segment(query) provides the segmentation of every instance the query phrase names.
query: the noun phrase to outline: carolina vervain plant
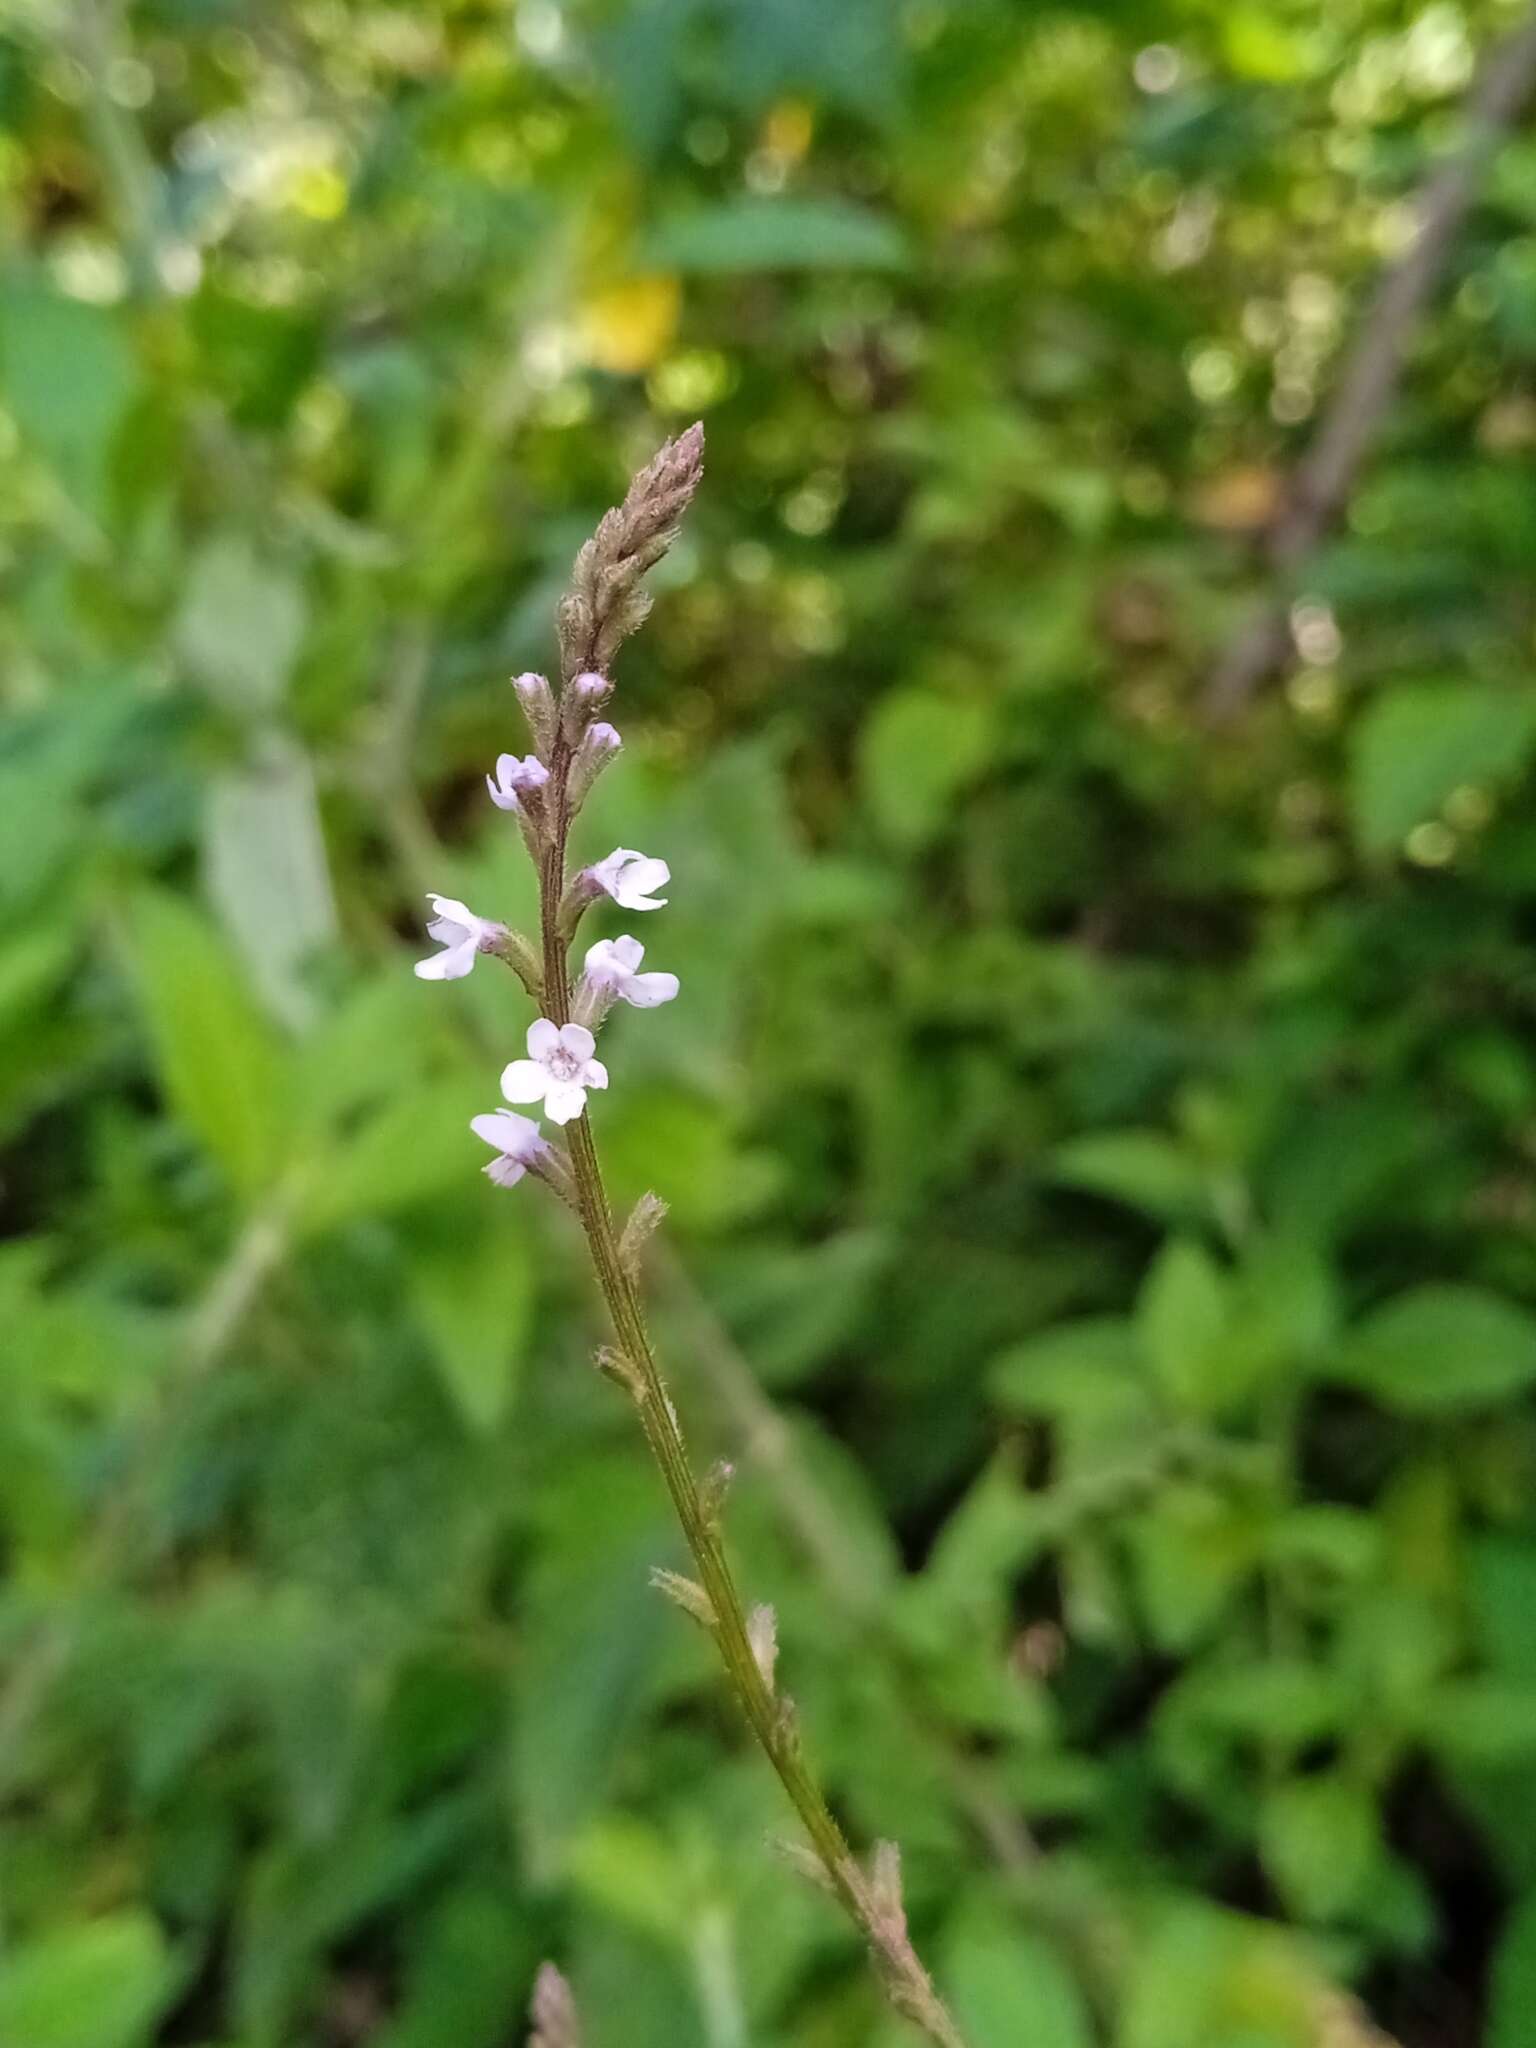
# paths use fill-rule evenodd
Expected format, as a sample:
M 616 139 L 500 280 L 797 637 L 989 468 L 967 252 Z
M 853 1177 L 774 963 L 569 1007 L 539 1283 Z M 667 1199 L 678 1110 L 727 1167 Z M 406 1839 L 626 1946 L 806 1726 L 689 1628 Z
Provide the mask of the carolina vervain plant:
M 485 952 L 511 965 L 539 1010 L 527 1033 L 527 1057 L 509 1062 L 500 1080 L 508 1104 L 540 1104 L 565 1141 L 547 1139 L 535 1120 L 510 1107 L 473 1118 L 472 1128 L 496 1153 L 484 1171 L 505 1188 L 532 1174 L 572 1208 L 583 1231 L 616 1341 L 597 1356 L 600 1367 L 629 1397 L 693 1558 L 697 1578 L 656 1570 L 653 1581 L 712 1637 L 751 1731 L 784 1787 L 810 1841 L 806 1863 L 861 1929 L 890 2002 L 943 2048 L 964 2046 L 908 1935 L 895 1845 L 879 1843 L 867 1869 L 854 1857 L 805 1758 L 792 1703 L 776 1682 L 776 1621 L 770 1605 L 744 1606 L 721 1532 L 727 1468 L 697 1478 L 648 1334 L 638 1287 L 640 1252 L 666 1211 L 657 1195 L 644 1195 L 621 1231 L 615 1230 L 587 1108 L 588 1092 L 608 1088 L 608 1070 L 595 1056 L 597 1034 L 616 1000 L 651 1009 L 678 996 L 675 975 L 641 969 L 645 948 L 630 934 L 591 944 L 575 977 L 570 963 L 584 912 L 603 897 L 639 914 L 661 909 L 670 872 L 666 862 L 623 847 L 572 874 L 567 857 L 572 826 L 596 778 L 620 750 L 620 734 L 600 715 L 614 691 L 609 670 L 621 642 L 643 622 L 651 603 L 640 579 L 666 553 L 702 475 L 703 431 L 697 425 L 661 449 L 581 549 L 558 613 L 561 684 L 527 673 L 514 682 L 534 745 L 527 756 L 502 755 L 487 782 L 492 801 L 514 817 L 539 875 L 539 942 L 436 895 L 429 930 L 442 949 L 415 968 L 424 979 L 457 979 Z

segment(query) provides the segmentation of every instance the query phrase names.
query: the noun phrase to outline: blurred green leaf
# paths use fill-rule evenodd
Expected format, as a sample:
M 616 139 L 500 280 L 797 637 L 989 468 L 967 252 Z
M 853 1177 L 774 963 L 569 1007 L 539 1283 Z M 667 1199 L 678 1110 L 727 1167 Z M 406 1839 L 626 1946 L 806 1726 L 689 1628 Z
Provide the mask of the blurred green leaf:
M 844 200 L 777 200 L 742 197 L 662 218 L 642 241 L 636 255 L 636 265 L 647 270 L 668 270 L 688 274 L 726 274 L 772 270 L 893 270 L 905 267 L 907 256 L 904 235 L 894 222 Z
M 1374 698 L 1354 731 L 1351 744 L 1351 800 L 1356 835 L 1365 852 L 1380 853 L 1396 849 L 1416 825 L 1434 816 L 1456 789 L 1504 782 L 1522 768 L 1536 743 L 1536 695 L 1459 680 L 1396 685 Z
M 1528 2048 L 1532 2014 L 1536 2012 L 1536 1893 L 1519 1901 L 1505 1923 L 1493 1963 L 1488 2048 Z
M 205 794 L 202 854 L 208 894 L 242 956 L 252 982 L 273 1017 L 295 1031 L 313 1024 L 319 1007 L 304 972 L 336 937 L 336 915 L 312 772 L 303 751 L 280 734 L 264 735 L 245 766 L 210 778 Z
M 531 1574 L 524 1606 L 521 1680 L 515 1704 L 511 1754 L 511 1784 L 521 1836 L 534 1871 L 547 1881 L 562 1868 L 567 1853 L 601 1803 L 624 1758 L 625 1735 L 634 1722 L 644 1684 L 667 1629 L 684 1626 L 675 1612 L 649 1585 L 649 1568 L 670 1556 L 663 1498 L 655 1474 L 627 1451 L 616 1457 L 589 1459 L 548 1496 L 543 1544 Z
M 1206 1172 L 1171 1138 L 1155 1131 L 1126 1130 L 1084 1134 L 1056 1149 L 1052 1163 L 1056 1176 L 1067 1184 L 1122 1201 L 1174 1226 L 1204 1219 L 1210 1208 Z
M 1138 1300 L 1136 1324 L 1154 1373 L 1169 1396 L 1179 1405 L 1202 1413 L 1219 1407 L 1228 1391 L 1223 1382 L 1228 1306 L 1227 1282 L 1210 1254 L 1193 1239 L 1170 1239 L 1151 1266 Z
M 971 2048 L 1014 2048 L 1023 2035 L 1040 2048 L 1090 2048 L 1094 2035 L 1088 2007 L 1065 1961 L 1040 1934 L 1021 1926 L 1016 1919 L 987 1904 L 964 1910 L 947 1928 L 941 1975 L 957 2022 Z
M 92 512 L 98 512 L 113 440 L 135 395 L 138 372 L 121 311 L 63 295 L 43 283 L 11 275 L 0 298 L 0 388 L 20 426 L 56 468 L 66 488 L 77 494 Z
M 427 1330 L 448 1391 L 470 1428 L 491 1433 L 503 1423 L 515 1398 L 531 1329 L 535 1296 L 532 1241 L 522 1219 L 506 1217 L 501 1203 L 488 1203 L 481 1229 L 446 1244 L 417 1242 L 405 1270 L 415 1307 Z
M 1425 1285 L 1393 1298 L 1357 1325 L 1337 1357 L 1336 1376 L 1372 1395 L 1386 1406 L 1405 1413 L 1431 1415 L 1490 1406 L 1536 1384 L 1536 1316 L 1488 1292 L 1467 1286 Z
M 227 1172 L 236 1192 L 249 1197 L 271 1184 L 288 1153 L 291 1103 L 287 1057 L 257 1012 L 235 963 L 200 913 L 166 892 L 143 890 L 126 905 L 124 927 L 129 963 L 163 1087 L 173 1108 Z
M 174 648 L 194 678 L 227 712 L 251 720 L 272 712 L 281 701 L 305 630 L 306 606 L 302 585 L 292 572 L 260 557 L 246 534 L 234 531 L 210 537 L 191 560 L 173 628 Z
M 976 700 L 944 697 L 918 688 L 887 695 L 862 731 L 859 767 L 861 790 L 878 827 L 892 844 L 909 848 L 925 845 L 956 817 L 955 800 L 985 763 L 993 736 L 993 719 L 987 706 Z
M 1266 1796 L 1260 1818 L 1260 1845 L 1266 1869 L 1288 1907 L 1304 1920 L 1331 1920 L 1348 1912 L 1372 1878 L 1380 1851 L 1376 1800 L 1371 1788 L 1335 1772 L 1294 1778 L 1276 1787 Z
M 16 2048 L 146 2048 L 179 1978 L 159 1924 L 145 1912 L 122 1911 L 73 1927 L 61 1927 L 12 1945 L 0 1965 L 0 2039 Z

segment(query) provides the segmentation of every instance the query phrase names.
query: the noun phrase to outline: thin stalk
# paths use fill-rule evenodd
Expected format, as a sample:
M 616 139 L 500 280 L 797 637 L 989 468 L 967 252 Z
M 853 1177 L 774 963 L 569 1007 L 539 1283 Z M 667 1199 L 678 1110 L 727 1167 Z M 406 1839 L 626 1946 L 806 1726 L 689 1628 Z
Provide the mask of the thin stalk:
M 585 1113 L 566 1128 L 579 1214 L 597 1279 L 631 1384 L 642 1431 L 695 1564 L 713 1619 L 712 1634 L 744 1716 L 800 1819 L 831 1890 L 868 1940 L 891 2003 L 942 2048 L 964 2048 L 964 2043 L 911 1943 L 898 1897 L 871 1881 L 856 1860 L 800 1750 L 793 1710 L 768 1681 L 753 1650 L 745 1609 L 726 1553 L 716 1515 L 706 1503 L 693 1472 L 682 1431 L 654 1353 L 638 1293 L 620 1253 L 590 1121 Z M 569 821 L 567 794 L 570 748 L 562 737 L 551 750 L 547 840 L 539 871 L 545 1014 L 558 1026 L 570 1021 L 568 940 L 561 928 Z

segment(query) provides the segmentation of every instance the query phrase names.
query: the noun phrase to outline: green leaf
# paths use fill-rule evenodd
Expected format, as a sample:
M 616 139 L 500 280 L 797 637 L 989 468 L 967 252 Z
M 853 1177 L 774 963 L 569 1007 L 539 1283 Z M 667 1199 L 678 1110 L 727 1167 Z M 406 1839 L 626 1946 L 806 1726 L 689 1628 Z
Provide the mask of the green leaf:
M 173 646 L 197 682 L 230 713 L 251 719 L 270 712 L 280 703 L 305 630 L 306 604 L 302 585 L 294 573 L 258 556 L 249 538 L 238 532 L 215 535 L 193 556 L 172 632 Z
M 490 1154 L 469 1129 L 469 1118 L 487 1106 L 494 1084 L 467 1075 L 446 1077 L 417 1087 L 385 1104 L 328 1154 L 323 1172 L 308 1183 L 298 1222 L 306 1233 L 319 1234 L 364 1216 L 385 1215 L 473 1182 L 476 1167 L 483 1167 Z
M 125 923 L 129 963 L 163 1086 L 172 1107 L 221 1163 L 238 1192 L 248 1196 L 270 1184 L 287 1155 L 291 1098 L 286 1054 L 258 1013 L 233 958 L 202 916 L 167 892 L 143 890 L 130 902 Z
M 304 1029 L 316 1020 L 319 1005 L 303 971 L 336 937 L 337 921 L 313 775 L 307 755 L 286 735 L 274 732 L 261 736 L 247 765 L 214 775 L 206 785 L 202 840 L 203 869 L 208 894 L 244 960 L 254 986 L 271 1014 L 289 1029 Z
M 1220 1405 L 1226 1391 L 1222 1382 L 1222 1344 L 1227 1322 L 1227 1282 L 1210 1254 L 1194 1240 L 1171 1239 L 1153 1262 L 1137 1302 L 1136 1321 L 1146 1354 L 1157 1379 L 1175 1401 L 1198 1412 L 1209 1412 Z
M 1530 1758 L 1536 1751 L 1536 1684 L 1512 1682 L 1493 1678 L 1471 1678 L 1442 1684 L 1426 1695 L 1423 1702 L 1423 1735 L 1427 1743 L 1448 1759 L 1465 1766 L 1498 1766 Z
M 1339 1917 L 1354 1905 L 1373 1876 L 1380 1856 L 1380 1831 L 1376 1801 L 1369 1789 L 1336 1773 L 1296 1778 L 1267 1793 L 1260 1810 L 1259 1839 L 1264 1864 L 1289 1910 L 1303 1920 L 1327 1920 Z
M 1438 1414 L 1494 1406 L 1536 1384 L 1536 1316 L 1493 1294 L 1470 1286 L 1427 1285 L 1397 1296 L 1366 1318 L 1340 1353 L 1335 1376 L 1367 1392 L 1385 1406 L 1408 1414 Z
M 1354 731 L 1351 747 L 1351 797 L 1356 838 L 1368 854 L 1396 848 L 1416 825 L 1434 816 L 1455 789 L 1508 779 L 1522 768 L 1536 742 L 1536 696 L 1531 692 L 1454 681 L 1398 685 L 1375 698 Z
M 723 1271 L 717 1292 L 719 1307 L 758 1376 L 771 1388 L 785 1388 L 822 1366 L 858 1326 L 889 1267 L 890 1245 L 885 1233 L 875 1230 L 854 1230 L 838 1234 L 815 1246 L 772 1246 L 759 1253 L 739 1250 Z
M 1201 1166 L 1166 1135 L 1155 1130 L 1129 1129 L 1085 1134 L 1058 1147 L 1051 1160 L 1053 1173 L 1061 1182 L 1123 1202 L 1169 1224 L 1187 1223 L 1205 1216 L 1210 1206 L 1207 1178 Z
M 1531 2048 L 1533 2016 L 1536 2012 L 1536 1892 L 1521 1900 L 1505 1924 L 1493 1965 L 1487 2048 Z
M 540 1543 L 520 1606 L 519 1685 L 514 1704 L 512 1788 L 526 1855 L 538 1882 L 562 1867 L 571 1844 L 602 1805 L 613 1776 L 630 1754 L 626 1738 L 666 1631 L 686 1625 L 649 1587 L 649 1567 L 670 1555 L 664 1507 L 652 1472 L 625 1449 L 620 1455 L 564 1463 L 541 1507 Z
M 989 706 L 977 700 L 945 696 L 920 688 L 909 688 L 886 695 L 864 727 L 861 737 L 859 768 L 861 791 L 878 827 L 889 841 L 900 847 L 917 848 L 936 838 L 947 821 L 955 820 L 957 796 L 985 764 L 992 743 L 994 719 Z
M 480 1231 L 446 1243 L 412 1244 L 406 1279 L 416 1310 L 431 1340 L 435 1359 L 451 1398 L 471 1429 L 490 1433 L 505 1420 L 516 1393 L 530 1332 L 535 1295 L 532 1238 L 524 1220 L 493 1197 L 486 1204 Z
M 1026 2039 L 1030 2048 L 1091 2048 L 1094 2031 L 1084 1996 L 1062 1956 L 1045 1937 L 1021 1925 L 1018 1918 L 997 1906 L 979 1903 L 962 1911 L 948 1930 L 941 1976 L 961 2033 L 971 2048 L 1017 2048 Z
M 18 2048 L 146 2048 L 158 2017 L 174 1991 L 177 1977 L 159 1924 L 146 1913 L 124 1911 L 87 1924 L 49 1931 L 10 1948 L 0 1963 L 0 2041 Z
M 1127 1529 L 1142 1608 L 1153 1639 L 1162 1648 L 1187 1651 L 1217 1620 L 1252 1571 L 1259 1556 L 1263 1532 L 1254 1514 L 1205 1486 L 1171 1483 Z
M 94 511 L 99 509 L 112 442 L 134 395 L 138 373 L 121 312 L 57 293 L 46 286 L 8 279 L 0 298 L 0 387 L 23 432 L 38 445 L 68 489 Z
M 909 257 L 903 232 L 895 223 L 849 202 L 830 200 L 779 200 L 744 197 L 664 218 L 643 242 L 636 257 L 637 268 L 684 273 L 727 274 L 774 270 L 893 270 L 904 268 Z
M 1011 1413 L 1110 1418 L 1145 1405 L 1137 1383 L 1142 1360 L 1133 1323 L 1123 1317 L 1091 1317 L 1060 1324 L 1007 1349 L 996 1361 L 989 1376 L 992 1392 L 1001 1406 Z
M 375 2036 L 369 2048 L 506 2048 L 508 2014 L 520 2008 L 537 1958 L 535 1930 L 516 1896 L 505 1886 L 483 1878 L 451 1891 L 424 1915 L 419 1907 L 411 1916 L 413 1943 L 399 2007 Z

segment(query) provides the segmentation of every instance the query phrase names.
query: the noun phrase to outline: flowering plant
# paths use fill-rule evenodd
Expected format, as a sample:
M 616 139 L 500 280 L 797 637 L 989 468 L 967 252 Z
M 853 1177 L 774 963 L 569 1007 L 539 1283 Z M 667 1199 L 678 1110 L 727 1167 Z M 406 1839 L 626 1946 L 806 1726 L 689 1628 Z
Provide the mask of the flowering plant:
M 496 1154 L 484 1170 L 497 1186 L 511 1188 L 528 1175 L 543 1181 L 577 1214 L 616 1339 L 597 1363 L 629 1396 L 691 1553 L 697 1579 L 657 1569 L 653 1582 L 712 1636 L 752 1733 L 781 1781 L 809 1839 L 796 1855 L 858 1923 L 892 2004 L 944 2048 L 962 2048 L 961 2038 L 910 1941 L 901 1896 L 899 1855 L 891 1843 L 879 1843 L 867 1869 L 851 1852 L 803 1755 L 793 1706 L 776 1681 L 776 1621 L 771 1606 L 744 1606 L 723 1541 L 722 1506 L 728 1467 L 698 1480 L 646 1329 L 638 1287 L 640 1251 L 666 1211 L 658 1196 L 644 1196 L 621 1232 L 614 1227 L 588 1112 L 588 1095 L 609 1088 L 609 1068 L 596 1057 L 596 1036 L 615 1000 L 648 1010 L 676 999 L 680 983 L 671 972 L 640 969 L 645 949 L 631 934 L 590 944 L 575 977 L 570 962 L 583 915 L 603 897 L 634 913 L 662 909 L 671 874 L 667 862 L 624 847 L 570 874 L 568 845 L 583 799 L 621 746 L 618 731 L 598 715 L 613 693 L 609 670 L 620 645 L 642 622 L 650 606 L 640 578 L 667 550 L 702 475 L 703 428 L 695 426 L 659 452 L 577 555 L 571 588 L 559 605 L 561 685 L 530 672 L 513 683 L 534 744 L 528 756 L 502 754 L 487 782 L 492 802 L 514 816 L 539 878 L 540 928 L 537 942 L 436 894 L 429 931 L 443 949 L 415 967 L 422 979 L 460 979 L 484 952 L 510 964 L 538 1008 L 526 1034 L 526 1057 L 510 1060 L 500 1078 L 507 1107 L 474 1117 L 471 1128 Z M 552 1141 L 522 1109 L 537 1104 L 565 1138 Z

